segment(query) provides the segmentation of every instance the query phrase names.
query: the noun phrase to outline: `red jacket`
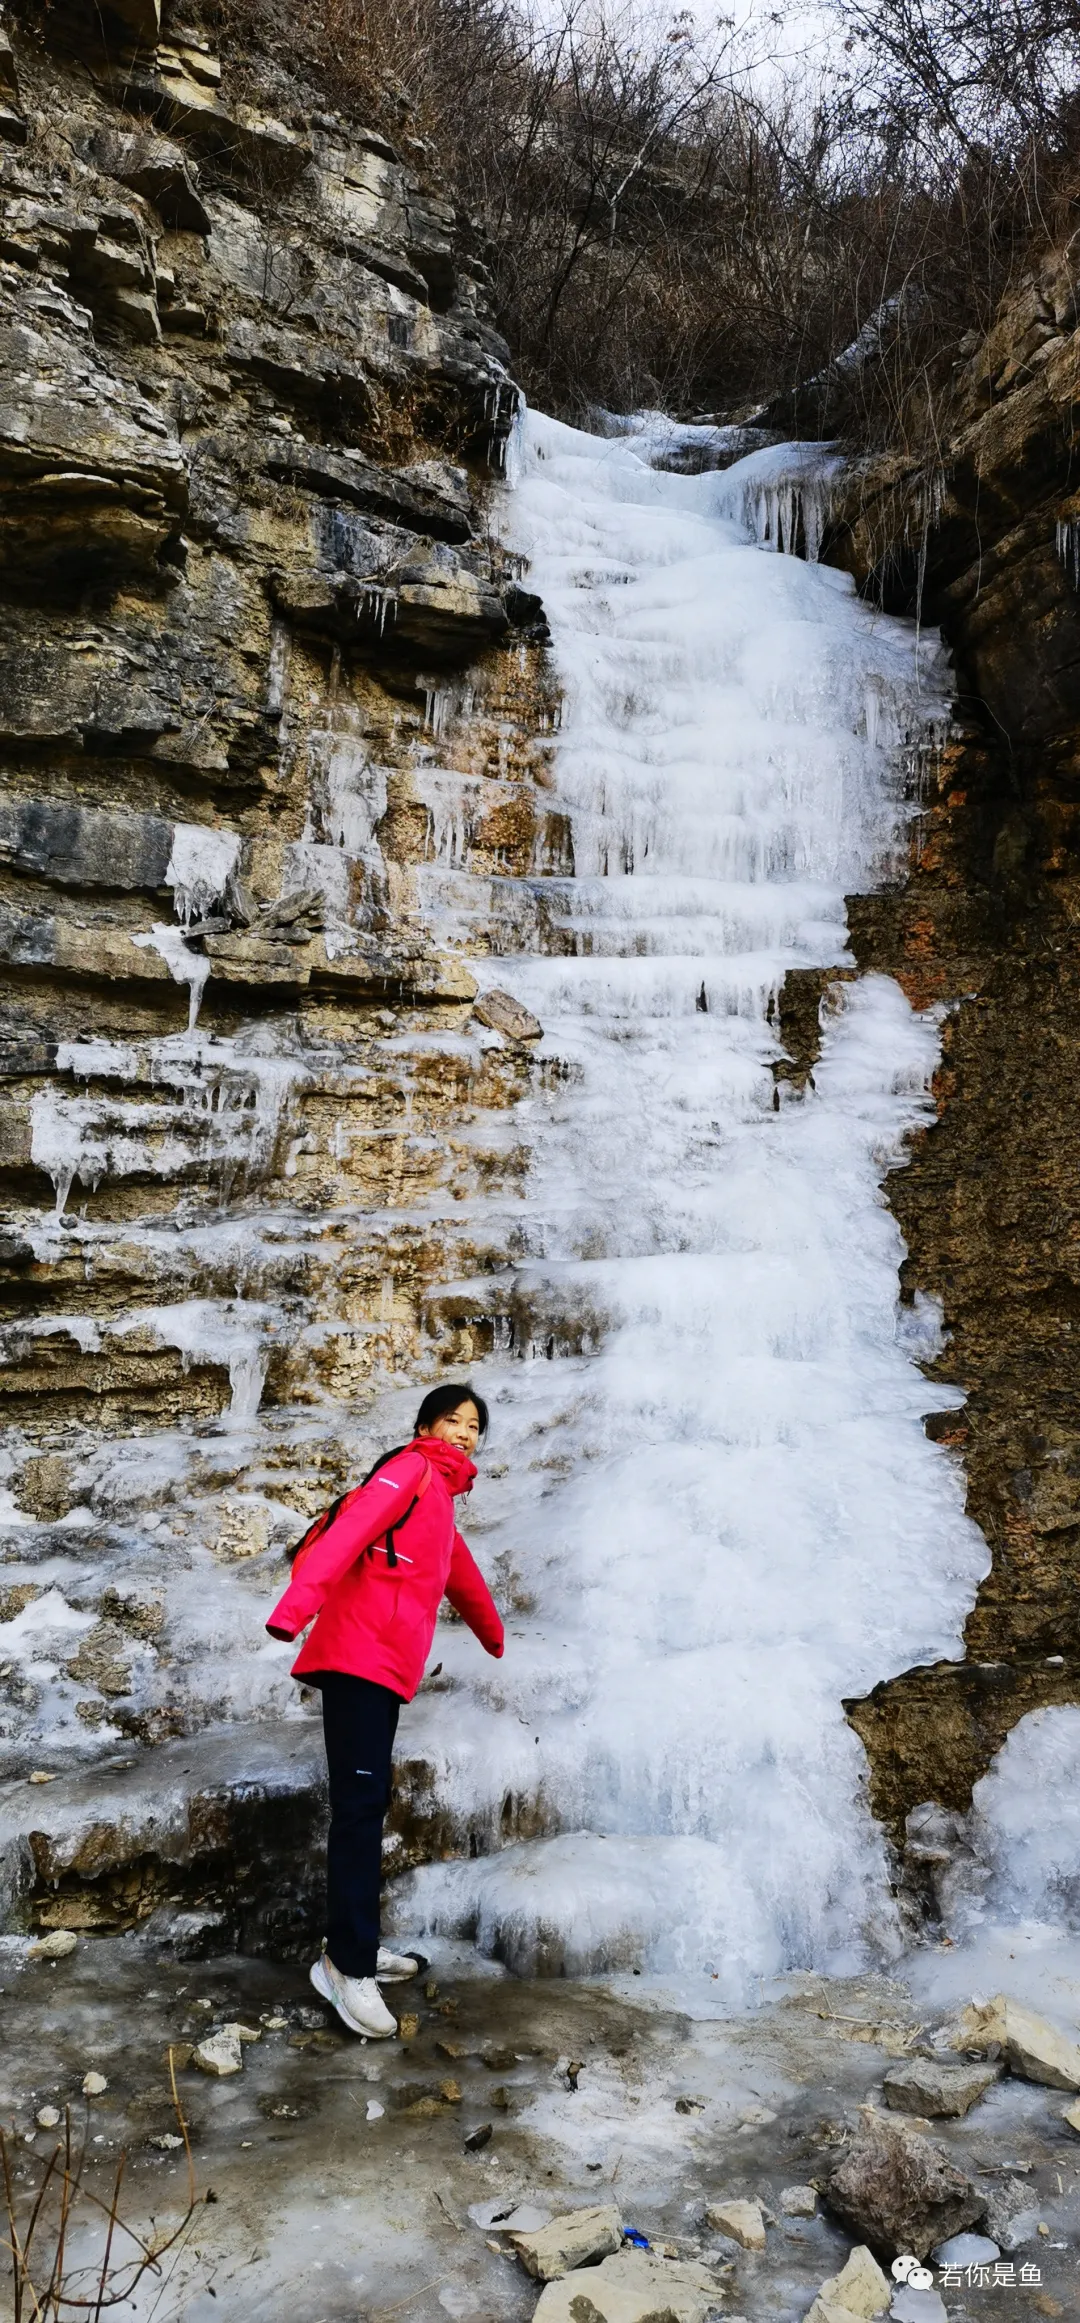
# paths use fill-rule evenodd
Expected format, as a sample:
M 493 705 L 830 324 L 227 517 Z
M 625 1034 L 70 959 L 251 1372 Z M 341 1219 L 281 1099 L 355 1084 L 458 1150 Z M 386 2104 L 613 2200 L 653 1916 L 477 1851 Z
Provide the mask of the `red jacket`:
M 436 1437 L 415 1441 L 377 1471 L 297 1562 L 292 1580 L 265 1625 L 272 1636 L 293 1640 L 314 1618 L 314 1625 L 293 1667 L 293 1676 L 330 1669 L 364 1677 L 410 1700 L 420 1685 L 444 1593 L 491 1655 L 503 1655 L 504 1627 L 485 1582 L 455 1524 L 453 1496 L 469 1489 L 477 1469 L 460 1450 Z M 387 1527 L 401 1525 L 393 1540 L 398 1563 L 391 1566 L 384 1543 Z M 402 1517 L 417 1494 L 416 1505 L 402 1525 Z

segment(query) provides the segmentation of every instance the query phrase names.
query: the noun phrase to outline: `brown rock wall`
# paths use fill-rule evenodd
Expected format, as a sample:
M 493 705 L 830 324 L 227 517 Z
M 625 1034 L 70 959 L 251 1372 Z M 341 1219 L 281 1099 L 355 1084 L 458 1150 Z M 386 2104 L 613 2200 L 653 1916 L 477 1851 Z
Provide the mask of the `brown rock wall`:
M 908 1812 L 926 1798 L 960 1810 L 1017 1718 L 1044 1704 L 1080 1700 L 1080 1357 L 1080 867 L 1077 772 L 1080 731 L 1080 603 L 1071 526 L 1080 421 L 1080 347 L 1074 290 L 1080 252 L 1053 252 L 1005 307 L 990 338 L 956 374 L 952 429 L 935 473 L 893 460 L 870 462 L 847 479 L 828 550 L 888 605 L 941 625 L 953 653 L 959 690 L 959 729 L 929 775 L 914 830 L 908 879 L 896 891 L 849 904 L 858 963 L 897 975 L 917 1005 L 946 1005 L 936 1124 L 915 1141 L 908 1166 L 889 1180 L 888 1194 L 908 1244 L 903 1294 L 927 1291 L 941 1300 L 948 1344 L 933 1372 L 967 1390 L 966 1411 L 929 1422 L 966 1463 L 969 1511 L 984 1531 L 993 1562 L 967 1626 L 965 1662 L 903 1673 L 847 1707 L 872 1757 L 874 1803 L 899 1838 Z
M 549 809 L 543 611 L 492 534 L 488 506 L 517 399 L 489 320 L 477 233 L 402 151 L 262 52 L 222 64 L 213 13 L 133 0 L 109 11 L 28 4 L 8 11 L 0 134 L 0 1242 L 0 1397 L 14 1519 L 0 1534 L 0 1769 L 12 1778 L 0 1840 L 0 1884 L 13 1908 L 57 1924 L 125 1925 L 173 1902 L 225 1897 L 232 1930 L 274 1910 L 234 1855 L 247 1813 L 264 1876 L 319 1823 L 318 1777 L 288 1678 L 261 1662 L 263 1612 L 299 1527 L 372 1458 L 371 1403 L 386 1381 L 470 1359 L 493 1343 L 499 1305 L 483 1288 L 506 1264 L 498 1201 L 528 1160 L 505 1117 L 544 1066 L 470 1015 L 478 984 L 468 959 L 555 938 L 522 873 L 573 869 L 566 823 Z M 81 1771 L 174 1739 L 167 1837 L 148 1774 L 127 1820 L 104 1808 L 93 1844 L 63 1838 L 94 1798 Z M 453 1841 L 424 1805 L 430 1769 L 403 1774 L 398 1858 Z M 286 1808 L 275 1840 L 275 1787 L 247 1783 L 258 1750 L 281 1761 Z M 210 1838 L 197 1785 L 224 1766 Z M 189 1764 L 183 1747 L 204 1728 L 235 1734 Z M 28 1792 L 31 1767 L 59 1778 Z

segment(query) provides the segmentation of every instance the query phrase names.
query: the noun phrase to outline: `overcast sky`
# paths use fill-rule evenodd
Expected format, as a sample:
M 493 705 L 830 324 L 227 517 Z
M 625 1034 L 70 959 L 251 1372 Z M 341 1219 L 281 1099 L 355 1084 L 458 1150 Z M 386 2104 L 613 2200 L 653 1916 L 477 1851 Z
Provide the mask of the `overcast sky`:
M 767 73 L 770 58 L 783 67 L 803 59 L 811 70 L 844 69 L 843 32 L 835 9 L 825 0 L 818 6 L 807 6 L 800 0 L 662 0 L 599 0 L 599 4 L 654 18 L 662 27 L 687 14 L 696 21 L 703 44 L 724 19 L 734 20 L 737 38 L 749 57 L 757 61 L 757 70 Z M 525 0 L 535 19 L 551 24 L 559 23 L 566 0 Z

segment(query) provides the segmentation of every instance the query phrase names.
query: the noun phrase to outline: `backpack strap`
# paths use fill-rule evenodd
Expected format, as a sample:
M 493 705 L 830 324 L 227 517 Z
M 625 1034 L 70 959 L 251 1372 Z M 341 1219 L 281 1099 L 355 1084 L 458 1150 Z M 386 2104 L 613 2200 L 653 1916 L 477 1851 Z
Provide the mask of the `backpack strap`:
M 376 1462 L 360 1484 L 340 1496 L 314 1519 L 292 1553 L 291 1571 L 293 1580 L 297 1578 L 310 1552 L 331 1526 L 351 1505 L 381 1468 L 408 1447 L 397 1447 Z M 416 1490 L 406 1509 L 388 1528 L 384 1536 L 388 1563 L 392 1568 L 399 1564 L 393 1537 L 399 1533 L 428 1488 L 431 1478 L 430 1464 L 424 1459 L 423 1473 Z M 370 1545 L 368 1554 L 373 1554 L 378 1542 Z
M 291 1578 L 296 1579 L 310 1552 L 337 1518 L 346 1510 L 363 1486 L 359 1486 L 341 1495 L 315 1518 L 291 1553 Z
M 388 1566 L 396 1568 L 398 1560 L 395 1544 L 395 1535 L 401 1531 L 430 1484 L 431 1478 L 431 1468 L 425 1458 L 423 1468 L 423 1474 L 418 1484 L 416 1491 L 402 1515 L 388 1528 L 384 1537 Z

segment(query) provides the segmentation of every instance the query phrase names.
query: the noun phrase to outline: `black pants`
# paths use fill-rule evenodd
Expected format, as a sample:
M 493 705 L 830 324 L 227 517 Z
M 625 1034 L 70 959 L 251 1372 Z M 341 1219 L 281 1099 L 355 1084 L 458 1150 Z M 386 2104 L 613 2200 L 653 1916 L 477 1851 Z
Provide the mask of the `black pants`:
M 390 1799 L 391 1756 L 402 1699 L 389 1689 L 363 1678 L 339 1672 L 324 1672 L 313 1679 L 321 1687 L 331 1813 L 327 1852 L 327 1950 L 334 1967 L 348 1977 L 367 1978 L 375 1974 L 380 1928 L 381 1843 L 384 1818 Z

